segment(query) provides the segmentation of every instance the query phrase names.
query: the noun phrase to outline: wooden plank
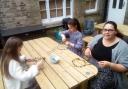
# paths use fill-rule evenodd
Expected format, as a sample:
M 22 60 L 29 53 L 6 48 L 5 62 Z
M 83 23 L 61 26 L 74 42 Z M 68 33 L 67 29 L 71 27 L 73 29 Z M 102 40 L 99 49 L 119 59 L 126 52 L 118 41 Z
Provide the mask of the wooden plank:
M 83 41 L 87 43 L 88 43 L 94 38 L 91 36 L 85 36 L 84 38 L 83 36 Z
M 65 64 L 62 64 L 63 67 L 68 69 L 66 71 L 71 74 L 76 80 L 80 82 L 80 81 L 84 81 L 87 78 L 82 75 L 82 76 L 80 72 L 77 71 L 77 70 L 75 70 L 74 66 L 71 64 L 70 67 L 69 64 L 66 63 L 65 61 L 64 62 Z M 54 45 L 56 43 L 58 45 L 56 42 L 55 43 L 52 43 L 53 42 L 47 39 L 47 40 L 42 40 L 43 42 L 45 42 L 46 45 L 47 45 L 47 49 L 51 47 L 52 48 L 55 47 L 56 48 Z M 55 53 L 60 56 L 61 58 L 65 60 L 66 59 L 61 56 L 62 53 L 60 52 L 58 52 L 63 50 L 58 50 L 58 49 L 54 50 L 54 53 Z M 48 45 L 48 42 L 51 43 L 52 45 Z M 70 56 L 72 54 L 75 54 L 71 52 Z M 69 57 L 68 55 L 65 56 Z M 66 67 L 67 65 L 69 68 Z M 73 62 L 70 60 L 70 62 Z M 66 50 L 67 52 L 68 50 Z M 56 51 L 58 51 L 57 53 Z M 72 68 L 70 69 L 70 68 Z M 41 39 L 40 39 L 41 40 Z M 39 41 L 38 41 L 39 42 Z M 53 46 L 53 47 L 52 46 Z M 64 66 L 65 66 L 65 67 Z M 78 78 L 79 77 L 79 78 Z
M 61 78 L 65 78 L 62 80 L 64 80 L 66 84 L 70 87 L 74 86 L 78 84 L 78 82 L 71 77 L 73 76 L 71 76 L 66 72 L 65 71 L 60 65 L 56 65 L 51 63 L 49 60 L 49 55 L 44 51 L 45 50 L 41 48 L 47 48 L 48 47 L 43 47 L 43 45 L 44 44 L 40 43 L 40 41 L 35 42 L 37 41 L 32 42 L 34 41 L 30 41 L 31 44 L 34 44 L 35 43 L 39 45 L 36 45 L 36 49 L 38 46 L 40 50 L 41 49 L 40 56 L 41 54 L 45 55 L 47 63 L 55 70 L 53 71 L 57 71 L 56 72 Z M 46 46 L 46 45 L 45 44 L 45 46 Z M 59 62 L 59 64 L 60 64 L 60 63 Z
M 36 76 L 36 79 L 41 89 L 55 89 L 47 77 L 41 70 L 40 73 L 38 76 Z M 32 48 L 30 48 L 30 46 L 27 45 L 27 43 L 24 42 L 24 46 L 22 50 L 22 54 L 28 55 L 27 56 L 32 56 L 32 57 L 35 57 L 36 56 L 36 57 L 39 57 L 39 55 L 37 53 L 33 55 L 34 54 L 29 51 L 29 49 L 31 50 Z M 29 49 L 28 48 L 29 48 Z M 44 65 L 45 66 L 45 65 Z
M 97 72 L 98 72 L 96 67 L 92 65 L 88 65 L 86 66 L 81 68 L 77 67 L 76 68 L 80 73 L 81 71 L 81 75 L 82 74 L 87 78 L 83 81 L 85 82 L 81 82 L 78 87 L 74 88 L 76 89 L 80 88 L 78 89 L 87 89 L 87 84 L 88 80 L 97 74 Z M 53 48 L 54 50 L 54 53 L 57 53 L 57 55 L 60 54 L 58 55 L 65 58 L 63 59 L 67 61 L 72 65 L 71 59 L 74 59 L 69 57 L 71 56 L 72 54 L 73 58 L 75 54 L 76 57 L 78 57 L 75 53 L 73 56 L 72 53 L 73 52 L 69 51 L 69 49 L 68 52 L 71 52 L 69 53 L 66 52 L 68 51 L 66 50 L 62 50 L 64 51 L 58 49 L 56 46 L 58 46 L 58 43 L 57 45 L 55 41 L 55 44 L 53 40 L 53 42 L 49 41 L 52 39 L 48 40 L 50 38 L 45 38 L 48 39 L 44 42 L 47 42 L 44 44 L 47 45 L 49 44 L 45 44 L 47 43 L 51 43 L 53 45 L 50 45 L 54 47 L 52 47 L 51 48 Z M 48 46 L 47 50 L 49 48 L 50 50 L 50 47 L 51 46 Z M 65 53 L 67 53 L 67 54 L 65 56 Z M 45 41 L 43 40 L 42 38 L 43 42 Z M 63 52 L 58 52 L 61 51 Z M 54 48 L 56 48 L 55 50 Z M 64 53 L 64 56 L 63 55 Z M 94 71 L 96 72 L 93 72 Z
M 49 79 L 47 80 L 51 80 L 50 81 L 55 88 L 58 89 L 68 89 L 67 85 L 63 82 L 65 81 L 62 81 L 60 77 L 57 75 L 55 71 L 54 72 L 52 68 L 51 70 L 51 68 L 46 62 L 43 70 L 43 71 L 47 77 Z M 37 46 L 34 42 L 30 45 L 33 45 L 31 46 L 35 48 L 35 51 L 39 52 L 38 55 L 39 53 L 41 57 L 42 56 L 44 57 L 44 55 L 42 55 L 43 54 L 41 50 L 38 46 L 38 44 Z M 28 51 L 31 52 L 32 54 L 32 51 Z M 27 45 L 26 42 L 25 45 Z M 34 53 L 33 55 L 35 55 Z M 27 47 L 28 49 L 28 46 Z M 30 48 L 29 47 L 29 49 L 30 49 Z M 40 54 L 40 53 L 41 53 L 42 54 Z
M 43 37 L 45 38 L 40 38 L 32 40 L 26 41 L 24 42 L 24 46 L 22 50 L 22 54 L 23 53 L 29 56 L 36 57 L 46 57 L 46 61 L 45 61 L 43 70 L 41 70 L 41 73 L 36 77 L 37 81 L 42 89 L 75 89 L 73 88 L 77 89 L 79 87 L 76 87 L 82 85 L 82 88 L 84 88 L 83 84 L 89 80 L 87 79 L 89 79 L 96 75 L 97 71 L 96 67 L 87 63 L 89 65 L 79 68 L 81 67 L 75 67 L 72 62 L 73 59 L 78 58 L 83 59 L 78 56 L 70 51 L 66 49 L 67 50 L 61 50 L 57 47 L 59 46 L 58 43 L 47 37 Z M 59 63 L 57 64 L 52 64 L 50 61 L 49 56 L 52 52 L 53 53 L 57 54 L 60 58 L 61 59 Z
M 3 81 L 1 71 L 0 69 L 0 89 L 4 89 Z
M 80 82 L 84 80 L 86 78 L 82 76 L 84 75 L 82 75 L 77 71 L 74 69 L 72 65 L 70 65 L 62 59 L 61 55 L 58 56 L 63 60 L 60 60 L 59 66 L 60 64 L 62 68 L 66 70 L 65 71 L 69 73 L 73 78 L 74 76 L 74 79 Z M 49 47 L 50 46 L 47 46 L 47 50 Z M 39 42 L 38 39 L 37 41 Z M 40 46 L 42 46 L 41 44 Z M 60 52 L 60 54 L 61 54 L 61 53 Z M 57 53 L 57 55 L 58 55 L 58 54 Z M 62 78 L 63 78 L 63 77 L 62 76 Z M 64 78 L 65 80 L 65 77 Z M 79 77 L 79 78 L 78 79 L 78 77 Z M 69 79 L 68 78 L 68 80 L 69 80 Z
M 98 71 L 96 67 L 92 65 L 88 65 L 86 66 L 81 68 L 75 67 L 78 71 L 79 71 L 84 75 L 89 78 L 90 78 L 91 75 L 92 77 L 96 75 Z M 60 56 L 64 56 L 63 57 L 66 61 L 72 65 L 72 61 L 69 61 L 74 59 L 77 58 L 82 59 L 80 57 L 68 50 L 63 50 L 63 51 L 60 55 Z M 57 47 L 58 44 L 52 40 L 48 38 L 44 38 L 48 40 L 44 42 L 46 43 L 48 43 L 48 42 L 52 44 L 51 47 L 52 48 L 55 47 L 55 44 Z M 57 50 L 56 48 L 55 52 Z M 40 39 L 42 39 L 41 37 Z M 47 45 L 49 44 L 45 44 Z M 88 75 L 87 73 L 88 71 Z M 50 46 L 49 45 L 49 47 L 50 47 Z M 62 51 L 62 50 L 61 49 L 61 51 Z M 72 54 L 72 55 L 71 56 L 71 54 Z M 90 71 L 90 69 L 91 69 L 91 70 Z M 53 47 L 52 47 L 52 46 L 53 46 Z

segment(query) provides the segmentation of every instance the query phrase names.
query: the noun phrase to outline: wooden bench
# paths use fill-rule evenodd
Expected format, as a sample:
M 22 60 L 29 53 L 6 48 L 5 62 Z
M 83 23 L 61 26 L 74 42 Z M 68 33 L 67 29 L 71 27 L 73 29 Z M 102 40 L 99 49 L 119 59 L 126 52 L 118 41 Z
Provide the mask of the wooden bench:
M 92 36 L 85 36 L 84 38 L 83 36 L 83 40 L 85 43 L 85 48 L 87 45 L 93 38 Z

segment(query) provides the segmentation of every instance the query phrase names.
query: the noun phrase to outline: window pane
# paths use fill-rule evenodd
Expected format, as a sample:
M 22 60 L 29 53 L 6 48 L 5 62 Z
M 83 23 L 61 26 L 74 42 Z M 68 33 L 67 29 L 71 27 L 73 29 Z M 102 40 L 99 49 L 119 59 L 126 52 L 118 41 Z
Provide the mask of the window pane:
M 62 9 L 58 9 L 57 12 L 57 16 L 63 16 L 63 14 Z
M 71 15 L 70 10 L 70 8 L 66 8 L 66 15 Z
M 45 1 L 39 1 L 40 9 L 41 10 L 46 10 L 45 3 Z
M 88 0 L 90 1 L 86 1 L 86 8 L 87 10 L 91 9 L 95 9 L 96 1 L 98 0 Z
M 113 8 L 116 8 L 117 0 L 113 0 Z
M 70 0 L 66 0 L 66 7 L 70 7 Z
M 45 1 L 39 1 L 40 11 L 41 17 L 42 19 L 46 19 L 47 18 L 46 14 L 46 10 L 45 3 L 46 5 Z
M 50 10 L 50 17 L 52 18 L 56 17 L 56 9 L 52 10 Z
M 50 12 L 50 17 L 52 18 L 56 17 L 56 6 L 57 8 L 56 4 L 56 0 L 49 0 Z
M 46 13 L 46 11 L 40 11 L 41 17 L 42 19 L 46 19 L 47 18 Z
M 71 14 L 70 11 L 70 0 L 66 0 L 66 15 L 70 15 Z
M 57 8 L 62 8 L 63 4 L 62 6 L 62 0 L 56 0 Z
M 120 0 L 119 5 L 119 9 L 122 9 L 123 5 L 123 1 L 125 0 Z
M 57 16 L 63 16 L 63 11 L 62 0 L 56 0 L 57 8 Z
M 96 0 L 91 0 L 90 3 L 91 1 L 90 9 L 95 9 Z
M 50 11 L 51 9 L 55 9 L 56 8 L 55 1 L 57 0 L 49 0 Z
M 89 10 L 90 1 L 86 1 L 86 9 Z

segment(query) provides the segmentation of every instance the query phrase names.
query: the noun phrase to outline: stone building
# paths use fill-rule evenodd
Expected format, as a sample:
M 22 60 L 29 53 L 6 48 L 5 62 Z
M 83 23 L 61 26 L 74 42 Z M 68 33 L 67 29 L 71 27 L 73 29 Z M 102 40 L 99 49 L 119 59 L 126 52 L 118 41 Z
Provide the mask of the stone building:
M 4 30 L 13 28 L 20 27 L 32 26 L 41 24 L 41 19 L 39 11 L 39 4 L 38 0 L 37 1 L 35 0 L 0 0 L 0 29 L 4 29 Z
M 31 31 L 39 30 L 40 29 L 44 29 L 49 27 L 53 27 L 61 25 L 61 22 L 63 18 L 70 17 L 76 17 L 80 22 L 82 24 L 84 23 L 85 19 L 93 19 L 96 23 L 100 23 L 105 21 L 108 20 L 118 20 L 119 16 L 122 22 L 120 22 L 118 23 L 127 24 L 128 22 L 128 13 L 127 15 L 128 9 L 127 0 L 0 0 L 0 28 L 1 36 L 5 36 L 10 35 L 23 33 Z M 11 34 L 11 32 L 12 32 L 14 33 Z M 9 33 L 10 33 L 10 34 L 6 34 Z
M 68 17 L 74 17 L 78 18 L 81 22 L 87 17 L 95 17 L 93 18 L 97 21 L 102 21 L 102 12 L 104 11 L 99 12 L 98 10 L 94 12 L 97 12 L 95 13 L 86 15 L 85 12 L 86 6 L 90 7 L 87 5 L 89 4 L 89 0 L 0 0 L 0 29 L 4 30 L 11 29 L 19 27 L 35 26 L 38 25 L 48 26 L 53 24 L 53 26 L 59 24 L 63 18 Z M 95 5 L 95 2 L 98 1 L 100 0 L 93 0 Z M 102 4 L 99 6 L 101 7 L 104 5 Z M 91 2 L 93 6 L 93 2 Z M 97 7 L 99 8 L 98 5 Z

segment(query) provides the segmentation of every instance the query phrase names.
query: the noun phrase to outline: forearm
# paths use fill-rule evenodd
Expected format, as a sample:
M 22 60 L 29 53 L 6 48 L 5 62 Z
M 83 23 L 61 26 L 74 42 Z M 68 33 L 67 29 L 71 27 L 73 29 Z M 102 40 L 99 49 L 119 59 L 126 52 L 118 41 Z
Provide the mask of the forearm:
M 75 48 L 77 49 L 81 49 L 83 47 L 83 43 L 82 38 L 78 38 L 80 39 L 76 41 L 78 42 L 75 44 L 74 45 Z
M 89 58 L 91 57 L 91 49 L 90 48 L 86 48 L 85 52 L 85 56 Z
M 127 71 L 127 67 L 126 69 L 122 64 L 117 64 L 110 62 L 110 64 L 109 65 L 112 70 L 118 72 L 126 72 Z
M 74 48 L 79 49 L 80 49 L 84 46 L 81 44 L 74 44 Z

